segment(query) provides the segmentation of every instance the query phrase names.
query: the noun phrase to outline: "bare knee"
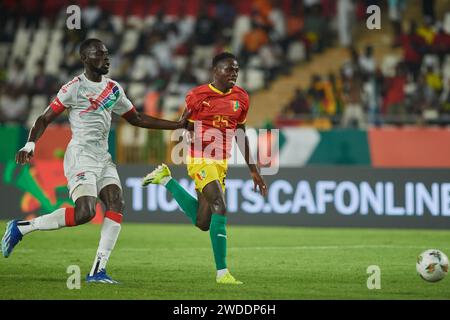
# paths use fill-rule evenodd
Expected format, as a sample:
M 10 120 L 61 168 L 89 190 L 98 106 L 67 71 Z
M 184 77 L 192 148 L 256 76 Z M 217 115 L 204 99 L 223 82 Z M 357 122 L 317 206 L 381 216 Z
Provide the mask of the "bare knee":
M 95 204 L 89 203 L 81 203 L 80 205 L 76 205 L 75 208 L 75 221 L 77 225 L 84 224 L 88 222 L 94 218 L 96 212 L 95 208 Z
M 210 222 L 202 221 L 196 221 L 196 226 L 202 231 L 208 231 L 210 227 Z
M 108 211 L 113 211 L 118 213 L 122 213 L 124 211 L 125 203 L 122 196 L 119 194 L 105 204 Z
M 217 214 L 224 215 L 226 214 L 226 205 L 223 200 L 222 197 L 217 197 L 213 202 L 211 205 L 212 212 Z

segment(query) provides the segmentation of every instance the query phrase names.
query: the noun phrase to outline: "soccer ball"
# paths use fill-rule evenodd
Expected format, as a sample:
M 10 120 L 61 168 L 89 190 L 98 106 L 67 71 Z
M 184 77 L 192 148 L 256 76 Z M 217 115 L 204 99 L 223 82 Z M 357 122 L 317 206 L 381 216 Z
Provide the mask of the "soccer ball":
M 427 281 L 432 282 L 436 282 L 443 279 L 447 275 L 448 271 L 449 265 L 448 257 L 441 251 L 436 249 L 430 249 L 423 252 L 418 256 L 416 265 L 416 269 L 421 278 Z

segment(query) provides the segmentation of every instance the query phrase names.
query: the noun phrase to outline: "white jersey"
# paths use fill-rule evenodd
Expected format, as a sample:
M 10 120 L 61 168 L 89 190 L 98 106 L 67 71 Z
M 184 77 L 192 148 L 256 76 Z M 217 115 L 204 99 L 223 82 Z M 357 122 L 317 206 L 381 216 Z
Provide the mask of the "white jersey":
M 135 108 L 125 94 L 123 89 L 117 82 L 103 76 L 101 82 L 94 82 L 87 79 L 85 75 L 81 74 L 63 86 L 59 91 L 56 98 L 50 105 L 55 112 L 62 112 L 65 108 L 69 110 L 69 120 L 72 133 L 72 138 L 68 146 L 79 146 L 88 152 L 98 154 L 103 154 L 107 152 L 108 148 L 108 139 L 111 123 L 112 112 L 121 116 Z

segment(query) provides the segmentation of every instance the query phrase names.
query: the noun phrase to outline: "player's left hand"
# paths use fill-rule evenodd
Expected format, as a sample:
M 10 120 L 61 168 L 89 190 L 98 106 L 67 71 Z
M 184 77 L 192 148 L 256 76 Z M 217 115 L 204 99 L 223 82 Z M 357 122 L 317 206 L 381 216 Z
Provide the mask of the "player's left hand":
M 265 182 L 258 172 L 254 172 L 256 173 L 252 173 L 252 177 L 254 182 L 254 189 L 256 192 L 258 186 L 259 189 L 259 192 L 265 197 L 267 194 L 267 186 Z

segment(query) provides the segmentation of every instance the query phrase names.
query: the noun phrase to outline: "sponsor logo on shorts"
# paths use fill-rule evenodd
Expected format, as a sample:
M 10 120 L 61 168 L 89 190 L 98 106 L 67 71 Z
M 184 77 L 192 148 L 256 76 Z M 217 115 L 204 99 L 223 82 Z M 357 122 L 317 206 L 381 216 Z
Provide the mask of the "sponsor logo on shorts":
M 76 174 L 76 181 L 85 181 L 88 179 L 85 176 L 85 172 L 81 172 L 81 173 Z

